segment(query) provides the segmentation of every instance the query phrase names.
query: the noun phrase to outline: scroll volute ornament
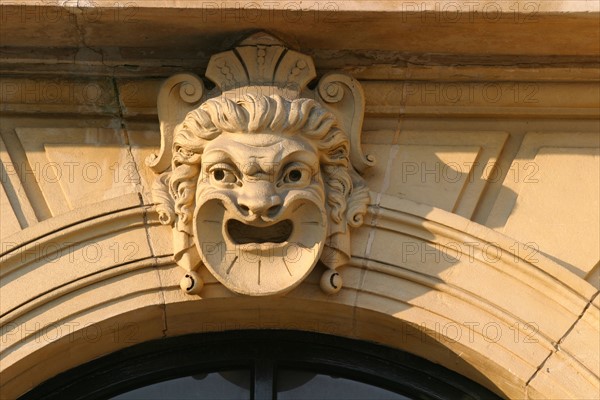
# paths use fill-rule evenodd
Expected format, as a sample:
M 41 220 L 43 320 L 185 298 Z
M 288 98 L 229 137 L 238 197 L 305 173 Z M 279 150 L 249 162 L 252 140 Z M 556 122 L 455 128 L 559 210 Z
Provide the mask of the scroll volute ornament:
M 159 93 L 158 108 L 162 138 L 160 152 L 147 160 L 147 164 L 158 174 L 152 192 L 161 223 L 172 226 L 174 259 L 185 271 L 180 287 L 189 294 L 198 294 L 204 285 L 197 271 L 203 265 L 225 286 L 236 293 L 254 296 L 284 294 L 300 284 L 319 261 L 325 266 L 320 287 L 327 293 L 336 293 L 342 287 L 342 279 L 336 269 L 350 261 L 350 228 L 361 226 L 369 199 L 367 188 L 360 174 L 374 162 L 362 154 L 360 138 L 364 111 L 364 95 L 358 81 L 346 75 L 330 74 L 323 77 L 314 92 L 306 86 L 317 77 L 311 57 L 286 48 L 279 40 L 265 33 L 259 33 L 249 37 L 233 50 L 213 55 L 209 63 L 205 76 L 217 85 L 208 93 L 199 78 L 191 74 L 176 74 L 164 83 Z

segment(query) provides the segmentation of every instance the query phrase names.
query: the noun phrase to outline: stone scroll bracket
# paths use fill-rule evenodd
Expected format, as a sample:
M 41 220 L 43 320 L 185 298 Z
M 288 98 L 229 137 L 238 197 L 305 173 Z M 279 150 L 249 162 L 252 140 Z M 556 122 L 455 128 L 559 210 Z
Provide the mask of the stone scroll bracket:
M 174 259 L 185 272 L 180 287 L 188 294 L 198 294 L 204 286 L 197 269 L 204 266 L 227 288 L 241 295 L 261 296 L 285 294 L 301 283 L 320 260 L 327 268 L 321 279 L 321 288 L 328 294 L 337 293 L 342 287 L 342 278 L 337 269 L 349 262 L 351 252 L 350 229 L 361 225 L 368 203 L 368 189 L 360 174 L 373 165 L 374 160 L 362 153 L 361 138 L 365 101 L 360 83 L 351 77 L 337 73 L 329 73 L 322 78 L 314 91 L 306 86 L 318 76 L 311 56 L 288 49 L 279 39 L 260 31 L 248 37 L 235 48 L 212 56 L 204 76 L 215 84 L 215 88 L 207 93 L 200 78 L 193 74 L 178 74 L 166 80 L 159 92 L 158 105 L 161 133 L 161 150 L 147 159 L 147 165 L 158 175 L 152 192 L 161 223 L 172 226 Z
M 201 78 L 194 74 L 182 73 L 173 76 L 167 79 L 162 85 L 159 92 L 157 107 L 160 124 L 161 140 L 160 153 L 149 156 L 145 163 L 156 173 L 159 174 L 171 167 L 173 137 L 176 126 L 183 121 L 188 112 L 189 112 L 199 105 L 205 94 L 205 89 Z
M 359 82 L 355 79 L 347 75 L 338 73 L 328 73 L 322 77 L 318 84 L 318 94 L 324 105 L 333 111 L 341 109 L 347 111 L 341 114 L 340 122 L 346 132 L 348 132 L 350 141 L 350 157 L 352 165 L 357 171 L 361 173 L 375 164 L 375 158 L 371 155 L 365 156 L 362 151 L 361 138 L 365 106 L 365 97 L 364 92 Z

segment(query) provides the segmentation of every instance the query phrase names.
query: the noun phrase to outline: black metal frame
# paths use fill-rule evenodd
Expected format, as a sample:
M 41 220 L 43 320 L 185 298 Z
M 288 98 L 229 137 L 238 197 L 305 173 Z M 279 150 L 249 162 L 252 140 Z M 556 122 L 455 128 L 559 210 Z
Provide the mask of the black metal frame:
M 365 342 L 323 334 L 293 331 L 263 330 L 195 334 L 157 340 L 132 346 L 92 361 L 52 378 L 22 396 L 21 400 L 38 399 L 105 399 L 124 392 L 162 381 L 190 375 L 227 369 L 250 368 L 253 372 L 252 399 L 275 399 L 275 371 L 282 367 L 336 375 L 381 387 L 416 399 L 500 399 L 497 395 L 456 373 L 409 353 Z

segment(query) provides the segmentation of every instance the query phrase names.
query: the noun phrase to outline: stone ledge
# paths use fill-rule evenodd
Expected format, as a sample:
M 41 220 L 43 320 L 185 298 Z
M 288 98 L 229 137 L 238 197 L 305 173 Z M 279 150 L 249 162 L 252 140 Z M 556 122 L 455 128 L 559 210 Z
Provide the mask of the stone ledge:
M 592 82 L 591 73 L 599 74 L 597 68 L 584 71 L 580 79 L 587 77 L 590 81 L 563 82 L 557 75 L 558 82 L 535 80 L 533 71 L 529 73 L 530 81 L 520 80 L 507 81 L 497 76 L 489 81 L 485 80 L 487 74 L 496 74 L 497 68 L 471 70 L 472 80 L 451 79 L 459 72 L 444 71 L 440 67 L 439 78 L 432 77 L 430 81 L 411 80 L 384 80 L 360 79 L 366 94 L 366 117 L 394 117 L 398 115 L 463 117 L 468 116 L 495 116 L 545 118 L 549 116 L 576 119 L 597 119 L 599 115 L 598 82 Z M 156 121 L 157 112 L 155 99 L 164 78 L 146 78 L 138 79 L 79 76 L 50 76 L 24 72 L 18 75 L 4 74 L 0 81 L 1 112 L 5 115 L 95 115 L 107 117 Z M 580 69 L 564 69 L 559 72 L 564 80 L 568 74 L 579 74 Z M 202 69 L 189 72 L 202 74 Z
M 442 5 L 440 1 L 432 0 L 423 0 L 416 2 L 380 0 L 345 0 L 341 1 L 321 0 L 305 1 L 304 3 L 297 1 L 265 1 L 263 5 L 265 9 L 280 10 L 314 10 L 318 5 L 320 10 L 328 8 L 337 11 L 414 12 L 419 11 L 423 12 L 427 11 L 436 12 L 444 11 L 448 12 L 455 11 L 459 5 L 457 1 L 452 5 Z M 481 1 L 465 2 L 464 10 L 479 12 L 491 9 L 495 9 L 499 6 L 506 5 L 504 12 L 515 12 L 526 13 L 534 10 L 545 13 L 591 12 L 600 11 L 600 3 L 584 0 L 554 1 L 503 0 L 495 1 Z M 224 9 L 232 9 L 239 8 L 256 9 L 259 2 L 232 0 L 208 1 L 186 0 L 178 0 L 175 7 L 172 0 L 145 0 L 139 4 L 133 1 L 119 6 L 124 7 L 128 4 L 133 4 L 140 8 L 173 8 L 196 9 L 211 9 L 217 6 Z M 16 3 L 25 5 L 48 6 L 57 5 L 74 8 L 113 7 L 117 4 L 114 0 L 41 0 L 21 0 Z
M 151 58 L 177 59 L 202 58 L 231 47 L 238 40 L 255 30 L 267 30 L 298 49 L 314 49 L 381 50 L 413 55 L 514 56 L 525 58 L 566 56 L 579 57 L 594 57 L 600 54 L 598 23 L 599 6 L 596 2 L 580 1 L 558 2 L 490 1 L 441 4 L 443 2 L 391 2 L 323 1 L 301 2 L 209 2 L 179 1 L 176 8 L 168 1 L 145 1 L 116 4 L 112 1 L 67 1 L 43 2 L 29 0 L 3 4 L 1 8 L 0 47 L 79 48 L 103 58 L 103 51 L 127 52 L 126 58 L 141 52 Z

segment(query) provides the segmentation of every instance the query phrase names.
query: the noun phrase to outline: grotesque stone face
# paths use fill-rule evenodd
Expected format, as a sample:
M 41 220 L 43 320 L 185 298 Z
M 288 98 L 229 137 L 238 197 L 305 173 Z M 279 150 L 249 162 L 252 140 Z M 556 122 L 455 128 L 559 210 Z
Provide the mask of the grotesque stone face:
M 348 225 L 356 226 L 357 216 L 362 216 L 366 207 L 365 189 L 350 167 L 348 135 L 338 127 L 336 117 L 317 102 L 309 98 L 286 99 L 278 95 L 249 94 L 233 99 L 223 96 L 206 101 L 189 113 L 175 130 L 171 171 L 162 175 L 154 192 L 161 221 L 173 224 L 174 256 L 177 263 L 189 271 L 182 281 L 182 288 L 189 293 L 198 293 L 200 280 L 196 270 L 201 263 L 223 284 L 236 293 L 252 295 L 269 295 L 287 292 L 300 283 L 321 259 L 330 270 L 321 283 L 322 287 L 340 290 L 341 280 L 335 269 L 349 260 Z M 327 249 L 330 257 L 323 257 Z
M 327 233 L 326 197 L 316 145 L 300 135 L 271 133 L 231 133 L 227 132 L 210 141 L 204 149 L 196 193 L 196 206 L 194 216 L 194 238 L 204 264 L 224 285 L 241 294 L 266 295 L 288 291 L 302 281 L 314 267 L 321 255 Z
M 301 90 L 315 73 L 307 57 L 290 51 L 281 54 L 283 47 L 276 45 L 268 49 L 273 56 L 282 57 L 281 62 L 272 63 L 272 83 L 261 85 L 243 85 L 202 101 L 201 82 L 191 75 L 175 76 L 166 81 L 159 97 L 159 111 L 163 110 L 161 154 L 148 161 L 153 169 L 163 171 L 153 187 L 153 196 L 161 223 L 172 225 L 174 261 L 187 271 L 179 285 L 189 294 L 199 294 L 203 284 L 197 269 L 203 265 L 224 285 L 236 293 L 259 296 L 285 293 L 301 283 L 320 260 L 326 268 L 320 282 L 321 289 L 330 294 L 340 290 L 342 283 L 337 268 L 349 264 L 351 255 L 349 227 L 360 226 L 369 201 L 368 190 L 351 162 L 366 165 L 358 145 L 351 146 L 351 139 L 359 145 L 364 103 L 359 84 L 348 77 L 333 75 L 323 78 L 317 91 Z M 235 54 L 229 51 L 224 62 L 218 55 L 210 61 L 214 67 L 232 61 L 240 55 L 248 66 L 253 53 L 262 49 L 250 46 Z M 266 70 L 248 69 L 233 74 L 244 82 L 246 72 L 255 80 L 265 79 Z M 215 69 L 209 66 L 207 75 L 222 88 L 232 83 L 220 80 L 224 67 Z M 329 104 L 338 104 L 347 111 L 340 120 Z M 187 103 L 198 102 L 192 109 L 181 107 L 178 97 Z M 165 164 L 166 156 L 170 156 L 170 169 Z
M 350 76 L 333 73 L 325 74 L 314 88 L 307 87 L 318 76 L 311 57 L 287 48 L 277 38 L 259 31 L 244 40 L 235 49 L 212 55 L 204 76 L 216 85 L 208 92 L 199 76 L 186 73 L 174 75 L 164 82 L 159 92 L 157 108 L 161 125 L 161 150 L 147 159 L 148 166 L 159 175 L 152 189 L 153 200 L 161 223 L 172 227 L 173 260 L 186 271 L 179 284 L 186 293 L 198 295 L 204 286 L 199 271 L 204 266 L 224 285 L 236 293 L 257 296 L 285 293 L 301 283 L 320 260 L 322 264 L 321 290 L 329 294 L 337 293 L 343 285 L 337 268 L 349 264 L 351 257 L 350 227 L 356 228 L 362 224 L 369 200 L 368 189 L 359 174 L 375 162 L 361 152 L 361 135 L 365 102 L 360 83 Z

